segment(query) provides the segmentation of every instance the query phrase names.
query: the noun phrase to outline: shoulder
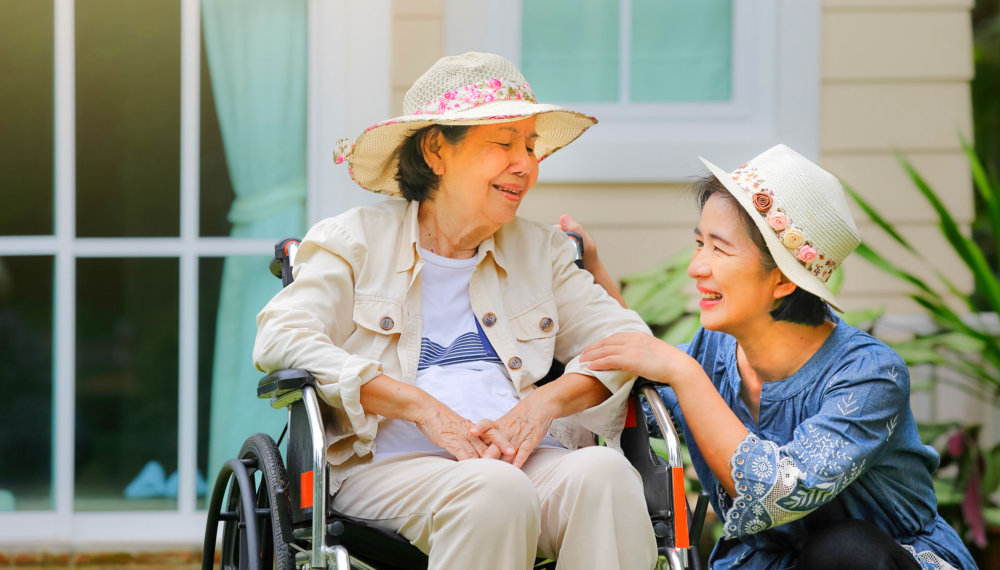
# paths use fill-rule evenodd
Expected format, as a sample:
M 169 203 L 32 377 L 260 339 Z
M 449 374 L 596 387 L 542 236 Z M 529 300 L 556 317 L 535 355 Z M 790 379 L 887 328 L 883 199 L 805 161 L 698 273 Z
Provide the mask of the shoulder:
M 728 334 L 703 328 L 699 328 L 689 344 L 679 346 L 693 358 L 698 361 L 714 383 L 718 384 L 726 373 L 728 361 L 735 358 L 736 352 L 736 339 Z
M 495 243 L 498 250 L 504 252 L 516 252 L 518 256 L 531 255 L 536 255 L 542 258 L 551 259 L 558 257 L 560 253 L 573 252 L 573 246 L 564 232 L 552 226 L 518 217 L 503 225 L 494 236 Z
M 894 392 L 909 398 L 909 374 L 905 361 L 894 349 L 867 333 L 840 320 L 832 334 L 834 342 L 825 358 L 831 369 L 827 388 L 834 388 L 865 383 L 879 384 L 888 393 Z
M 301 253 L 307 253 L 314 248 L 324 249 L 343 256 L 354 256 L 363 255 L 372 243 L 376 243 L 386 236 L 395 234 L 401 227 L 408 203 L 400 199 L 389 199 L 374 204 L 353 208 L 338 215 L 321 220 L 312 226 L 303 239 Z

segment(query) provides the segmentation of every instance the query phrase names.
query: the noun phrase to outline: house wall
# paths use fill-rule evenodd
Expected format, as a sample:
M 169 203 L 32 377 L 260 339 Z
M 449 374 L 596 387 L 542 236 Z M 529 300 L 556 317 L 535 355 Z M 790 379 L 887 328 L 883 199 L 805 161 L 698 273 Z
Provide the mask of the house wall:
M 973 0 L 824 0 L 821 26 L 820 163 L 866 197 L 922 252 L 961 287 L 971 287 L 971 281 L 939 235 L 934 215 L 898 165 L 895 152 L 904 153 L 947 200 L 959 222 L 968 223 L 973 215 L 971 186 L 958 134 L 971 138 L 971 103 L 968 84 L 972 77 L 970 12 Z M 648 269 L 690 243 L 697 212 L 684 184 L 545 184 L 543 167 L 541 180 L 521 209 L 522 216 L 553 224 L 563 212 L 575 216 L 595 237 L 608 269 L 617 278 Z M 400 114 L 402 98 L 409 85 L 443 53 L 443 1 L 395 0 L 393 11 L 393 113 Z M 902 285 L 860 259 L 849 259 L 845 266 L 846 280 L 839 299 L 848 311 L 880 305 L 897 314 L 917 311 Z M 864 238 L 880 252 L 928 277 L 932 273 L 881 236 L 860 211 L 854 212 Z

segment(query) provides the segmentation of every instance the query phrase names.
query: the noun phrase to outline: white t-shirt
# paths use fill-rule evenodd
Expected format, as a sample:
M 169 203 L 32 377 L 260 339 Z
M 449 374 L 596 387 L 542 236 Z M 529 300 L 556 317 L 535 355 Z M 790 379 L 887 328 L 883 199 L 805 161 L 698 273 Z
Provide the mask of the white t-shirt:
M 481 328 L 471 307 L 469 284 L 478 259 L 455 259 L 442 257 L 421 248 L 421 256 L 425 262 L 421 271 L 422 287 L 422 338 L 416 385 L 460 415 L 474 423 L 483 419 L 498 419 L 520 401 L 505 368 Z M 413 422 L 392 419 L 381 422 L 376 436 L 374 456 L 375 461 L 405 452 L 422 452 L 450 457 L 449 453 L 429 441 Z M 539 447 L 562 447 L 553 437 L 546 435 Z

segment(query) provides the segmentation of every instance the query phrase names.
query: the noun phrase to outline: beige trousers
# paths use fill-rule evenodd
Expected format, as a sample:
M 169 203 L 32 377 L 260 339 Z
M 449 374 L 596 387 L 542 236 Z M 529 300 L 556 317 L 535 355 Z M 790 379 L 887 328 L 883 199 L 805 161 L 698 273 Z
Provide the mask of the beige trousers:
M 460 461 L 420 454 L 402 454 L 370 464 L 347 478 L 333 500 L 335 509 L 346 514 L 371 521 L 375 525 L 401 534 L 429 556 L 430 570 L 481 568 L 502 570 L 531 569 L 536 555 L 557 559 L 558 569 L 640 570 L 653 568 L 656 558 L 656 547 L 638 474 L 618 451 L 596 446 L 573 451 L 547 448 L 536 449 L 521 470 L 499 460 L 479 459 Z

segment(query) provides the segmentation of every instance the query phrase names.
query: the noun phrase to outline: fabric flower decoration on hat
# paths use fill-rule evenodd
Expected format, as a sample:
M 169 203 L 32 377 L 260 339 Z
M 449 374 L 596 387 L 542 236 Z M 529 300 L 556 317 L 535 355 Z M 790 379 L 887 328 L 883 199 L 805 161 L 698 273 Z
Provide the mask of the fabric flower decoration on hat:
M 784 212 L 776 210 L 768 214 L 767 221 L 770 227 L 777 232 L 784 231 L 788 225 L 788 219 Z
M 753 194 L 752 199 L 754 206 L 758 212 L 767 212 L 771 208 L 773 201 L 772 197 L 768 194 L 763 192 L 758 192 Z
M 805 240 L 802 231 L 797 228 L 793 227 L 788 229 L 781 235 L 782 242 L 785 247 L 791 249 L 796 249 L 803 245 Z
M 817 256 L 817 251 L 812 246 L 808 244 L 804 244 L 799 249 L 798 253 L 796 257 L 801 261 L 805 263 L 809 263 L 815 260 Z

